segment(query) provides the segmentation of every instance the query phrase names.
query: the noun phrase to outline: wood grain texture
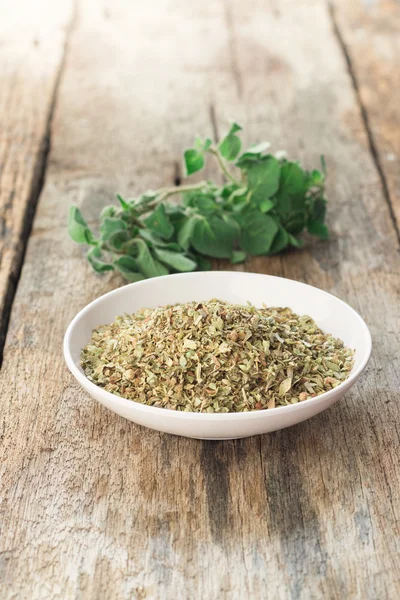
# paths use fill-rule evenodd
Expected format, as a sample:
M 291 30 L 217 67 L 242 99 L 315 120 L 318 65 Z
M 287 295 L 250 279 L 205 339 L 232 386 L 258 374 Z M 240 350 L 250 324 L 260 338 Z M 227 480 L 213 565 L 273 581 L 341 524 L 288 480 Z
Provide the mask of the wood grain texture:
M 393 218 L 396 222 L 398 233 L 400 228 L 400 70 L 399 66 L 400 46 L 400 4 L 394 0 L 386 0 L 378 2 L 334 0 L 332 10 L 338 34 L 348 59 L 350 69 L 356 82 L 361 105 L 365 111 L 365 116 L 373 152 L 384 183 L 387 200 L 390 204 Z
M 68 25 L 71 17 L 71 6 L 69 1 L 58 7 L 46 0 L 33 3 L 26 0 L 11 5 L 7 2 L 0 2 L 0 107 L 1 115 L 0 138 L 0 359 L 11 305 L 19 275 L 27 238 L 40 189 L 43 182 L 44 170 L 49 143 L 49 130 L 54 104 L 55 91 L 61 70 Z
M 397 559 L 400 548 L 399 345 L 398 341 L 400 278 L 397 240 L 346 65 L 326 5 L 311 1 L 187 3 L 182 0 L 155 0 L 151 3 L 83 0 L 72 36 L 56 107 L 48 169 L 10 321 L 0 387 L 2 402 L 0 579 L 3 598 L 212 599 L 393 599 L 400 594 Z M 267 138 L 310 167 L 318 162 L 321 151 L 328 159 L 331 242 L 308 241 L 306 251 L 250 260 L 242 269 L 281 275 L 314 284 L 342 297 L 362 314 L 372 329 L 376 349 L 366 375 L 343 401 L 308 422 L 266 436 L 226 442 L 205 442 L 169 436 L 141 428 L 114 415 L 90 399 L 68 374 L 61 353 L 62 336 L 69 321 L 88 301 L 122 282 L 94 276 L 65 231 L 68 204 L 78 202 L 91 220 L 117 190 L 130 194 L 174 181 L 181 149 L 191 142 L 194 133 L 220 132 L 230 116 L 243 124 L 251 142 Z

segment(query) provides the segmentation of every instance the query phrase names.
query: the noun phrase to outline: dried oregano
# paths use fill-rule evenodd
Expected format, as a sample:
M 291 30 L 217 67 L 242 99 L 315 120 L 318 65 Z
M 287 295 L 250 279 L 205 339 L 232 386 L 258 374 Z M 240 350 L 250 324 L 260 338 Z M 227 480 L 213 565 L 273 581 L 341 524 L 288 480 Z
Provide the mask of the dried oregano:
M 242 412 L 292 404 L 314 397 L 334 388 L 349 376 L 353 363 L 353 351 L 345 347 L 342 341 L 322 332 L 310 317 L 297 315 L 287 308 L 256 308 L 252 306 L 233 305 L 216 300 L 148 309 L 143 309 L 132 315 L 119 316 L 113 323 L 94 330 L 89 344 L 82 351 L 82 366 L 88 378 L 96 384 L 117 395 L 149 405 L 176 410 L 213 413 Z

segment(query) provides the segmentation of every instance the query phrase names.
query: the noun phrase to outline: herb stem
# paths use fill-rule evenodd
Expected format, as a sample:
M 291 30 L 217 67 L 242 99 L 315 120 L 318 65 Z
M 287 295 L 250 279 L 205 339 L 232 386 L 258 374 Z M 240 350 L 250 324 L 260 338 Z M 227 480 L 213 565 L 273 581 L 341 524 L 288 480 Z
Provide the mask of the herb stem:
M 157 191 L 157 197 L 156 201 L 158 202 L 163 200 L 172 195 L 178 194 L 179 193 L 198 190 L 208 185 L 206 181 L 202 181 L 196 184 L 179 186 L 168 188 L 163 188 Z
M 149 212 L 156 207 L 159 203 L 163 201 L 170 196 L 181 193 L 192 191 L 200 190 L 205 187 L 209 184 L 204 180 L 196 184 L 187 185 L 179 186 L 168 188 L 162 188 L 157 191 L 155 199 L 151 203 L 145 204 L 142 208 L 138 207 L 136 210 L 139 215 Z M 142 225 L 140 221 L 137 224 Z
M 225 164 L 221 155 L 217 149 L 213 147 L 209 148 L 209 152 L 213 154 L 217 159 L 221 169 L 225 175 L 231 182 L 240 187 L 241 183 L 232 176 L 232 175 L 227 168 Z

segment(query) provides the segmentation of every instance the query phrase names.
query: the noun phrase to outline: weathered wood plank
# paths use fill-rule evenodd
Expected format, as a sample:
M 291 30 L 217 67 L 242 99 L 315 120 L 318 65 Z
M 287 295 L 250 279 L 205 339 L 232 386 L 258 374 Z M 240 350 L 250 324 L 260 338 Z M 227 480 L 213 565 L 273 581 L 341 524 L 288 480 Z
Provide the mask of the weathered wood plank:
M 24 252 L 38 195 L 43 182 L 44 169 L 49 141 L 49 131 L 54 102 L 54 96 L 62 64 L 68 24 L 71 18 L 71 6 L 69 1 L 59 6 L 45 0 L 33 3 L 23 0 L 13 7 L 5 2 L 0 3 L 0 45 L 1 49 L 0 64 L 0 104 L 1 110 L 0 147 L 0 362 L 10 309 L 21 267 Z
M 391 206 L 393 218 L 396 220 L 398 232 L 400 228 L 400 74 L 399 64 L 400 48 L 400 4 L 394 0 L 387 0 L 380 2 L 334 0 L 332 11 L 339 39 L 347 56 L 350 70 L 355 81 L 369 132 L 371 145 L 384 182 L 387 200 Z
M 57 104 L 48 172 L 11 317 L 0 389 L 3 406 L 1 462 L 3 531 L 0 537 L 0 575 L 5 597 L 56 598 L 393 598 L 400 592 L 400 582 L 395 562 L 399 547 L 399 357 L 396 330 L 399 320 L 400 277 L 395 234 L 342 54 L 334 37 L 327 9 L 318 2 L 265 2 L 188 3 L 171 0 L 138 5 L 122 0 L 102 4 L 88 0 L 81 5 Z M 195 132 L 210 133 L 231 115 L 244 124 L 252 138 L 267 138 L 311 166 L 325 153 L 330 171 L 330 224 L 334 234 L 329 244 L 309 242 L 307 250 L 273 258 L 253 259 L 246 269 L 281 274 L 323 287 L 350 302 L 368 320 L 377 344 L 369 374 L 346 399 L 327 412 L 294 428 L 259 438 L 216 443 L 175 438 L 139 428 L 98 406 L 79 389 L 64 367 L 60 349 L 64 328 L 79 308 L 120 281 L 93 277 L 77 248 L 67 239 L 65 223 L 68 204 L 78 201 L 92 218 L 117 189 L 131 193 L 173 181 L 181 148 L 189 144 Z

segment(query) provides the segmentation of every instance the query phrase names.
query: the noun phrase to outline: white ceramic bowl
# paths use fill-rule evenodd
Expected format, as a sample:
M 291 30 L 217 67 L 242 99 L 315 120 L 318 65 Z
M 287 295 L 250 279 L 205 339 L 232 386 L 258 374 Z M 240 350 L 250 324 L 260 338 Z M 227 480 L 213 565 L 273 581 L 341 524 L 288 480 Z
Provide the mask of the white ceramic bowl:
M 344 395 L 355 383 L 368 363 L 371 351 L 371 338 L 368 328 L 360 316 L 349 306 L 337 298 L 319 289 L 291 280 L 272 276 L 248 273 L 215 271 L 172 275 L 147 280 L 125 286 L 104 295 L 86 306 L 71 322 L 66 332 L 64 342 L 64 355 L 69 369 L 85 390 L 95 399 L 118 414 L 141 425 L 164 432 L 195 438 L 210 439 L 228 439 L 245 437 L 270 432 L 299 423 L 323 411 Z M 343 340 L 345 344 L 356 350 L 354 367 L 349 378 L 334 389 L 314 398 L 301 403 L 267 410 L 242 413 L 215 414 L 179 412 L 145 405 L 118 397 L 97 386 L 86 378 L 80 365 L 80 352 L 90 339 L 92 330 L 100 325 L 111 323 L 115 317 L 124 313 L 132 313 L 141 308 L 188 302 L 209 300 L 214 298 L 244 305 L 248 301 L 255 305 L 287 306 L 297 313 L 310 315 L 322 329 Z

